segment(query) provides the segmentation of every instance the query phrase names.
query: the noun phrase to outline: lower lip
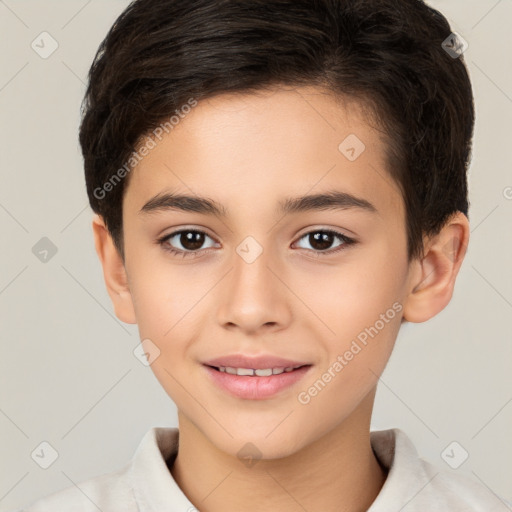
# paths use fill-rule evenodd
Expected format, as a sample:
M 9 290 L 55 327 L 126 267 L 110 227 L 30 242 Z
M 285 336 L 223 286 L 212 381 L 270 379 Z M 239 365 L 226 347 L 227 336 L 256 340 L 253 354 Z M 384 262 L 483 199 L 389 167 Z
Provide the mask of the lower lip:
M 204 366 L 214 383 L 224 390 L 239 398 L 255 400 L 261 400 L 269 398 L 290 387 L 304 377 L 311 367 L 311 365 L 302 367 L 292 371 L 265 377 L 232 375 L 215 369 L 209 366 L 205 365 Z

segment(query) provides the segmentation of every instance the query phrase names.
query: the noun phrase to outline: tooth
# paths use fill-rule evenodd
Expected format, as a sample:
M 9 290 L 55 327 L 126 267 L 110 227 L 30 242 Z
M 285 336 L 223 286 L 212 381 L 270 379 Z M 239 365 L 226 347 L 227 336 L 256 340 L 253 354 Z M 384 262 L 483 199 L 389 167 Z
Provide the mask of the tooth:
M 296 367 L 291 367 L 283 368 L 283 367 L 264 369 L 249 369 L 245 368 L 223 367 L 221 366 L 217 368 L 220 372 L 224 372 L 232 375 L 247 376 L 254 376 L 254 375 L 262 377 L 274 375 L 278 375 L 284 372 L 289 372 L 293 371 Z
M 236 374 L 240 376 L 250 376 L 254 375 L 254 371 L 253 369 L 239 368 L 237 369 L 236 370 Z
M 256 371 L 255 369 L 255 374 L 258 376 L 268 376 L 272 375 L 272 369 L 257 369 Z

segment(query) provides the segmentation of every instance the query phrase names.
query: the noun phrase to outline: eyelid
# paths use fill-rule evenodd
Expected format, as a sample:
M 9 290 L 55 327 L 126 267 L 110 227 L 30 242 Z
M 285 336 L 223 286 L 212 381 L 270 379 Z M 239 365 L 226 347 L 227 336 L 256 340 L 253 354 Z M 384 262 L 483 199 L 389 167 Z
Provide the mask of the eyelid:
M 309 226 L 306 231 L 299 235 L 297 235 L 295 240 L 292 245 L 295 244 L 305 237 L 313 233 L 321 232 L 330 234 L 342 241 L 341 244 L 333 249 L 328 249 L 324 251 L 317 251 L 309 249 L 304 249 L 309 253 L 314 254 L 315 258 L 320 257 L 327 257 L 338 253 L 359 242 L 357 239 L 344 233 L 342 229 L 326 227 L 321 227 Z M 190 227 L 185 226 L 178 228 L 173 231 L 158 238 L 156 243 L 162 247 L 166 252 L 183 257 L 198 257 L 211 252 L 214 248 L 210 247 L 205 249 L 191 250 L 185 250 L 177 249 L 167 244 L 168 240 L 181 233 L 188 232 L 202 233 L 216 242 L 219 243 L 215 238 L 202 228 Z
M 354 240 L 357 241 L 357 237 L 355 233 L 345 228 L 331 227 L 324 225 L 314 225 L 306 228 L 305 227 L 303 232 L 299 231 L 295 236 L 296 239 L 299 239 L 310 233 L 319 231 L 330 232 L 341 235 Z M 193 225 L 185 226 L 177 228 L 170 232 L 163 235 L 157 235 L 157 240 L 166 239 L 184 231 L 190 231 L 202 233 L 208 236 L 219 243 L 215 236 L 214 236 L 208 232 L 207 228 L 199 227 Z
M 345 236 L 347 238 L 357 240 L 356 234 L 353 232 L 345 228 L 336 227 L 332 227 L 325 225 L 319 224 L 321 225 L 315 225 L 309 226 L 302 231 L 302 230 L 295 236 L 299 239 L 310 233 L 315 232 L 321 231 L 326 232 L 330 232 Z
M 171 231 L 161 235 L 157 235 L 157 238 L 165 238 L 174 235 L 183 231 L 194 231 L 201 232 L 205 234 L 214 239 L 216 238 L 209 232 L 208 228 L 191 224 L 193 225 L 185 225 L 177 227 L 171 228 Z M 160 232 L 163 233 L 167 230 L 167 228 L 163 230 Z
M 324 251 L 312 250 L 306 249 L 308 253 L 312 254 L 316 257 L 321 257 L 325 255 L 325 257 L 336 254 L 344 250 L 350 246 L 358 243 L 358 239 L 347 235 L 341 230 L 323 227 L 319 228 L 312 227 L 314 228 L 308 228 L 308 230 L 302 234 L 298 236 L 296 242 L 293 242 L 293 245 L 299 242 L 304 238 L 314 233 L 327 233 L 342 241 L 342 243 L 336 247 L 328 249 Z
M 175 236 L 184 232 L 189 232 L 200 233 L 212 239 L 216 244 L 220 243 L 218 240 L 204 229 L 202 228 L 190 227 L 186 227 L 181 227 L 172 231 L 171 232 L 158 237 L 156 241 L 159 245 L 160 244 L 164 243 Z M 181 252 L 185 252 L 190 254 L 193 253 L 199 253 L 200 251 L 204 251 L 204 249 L 200 249 L 196 251 L 185 251 L 177 249 L 177 251 Z

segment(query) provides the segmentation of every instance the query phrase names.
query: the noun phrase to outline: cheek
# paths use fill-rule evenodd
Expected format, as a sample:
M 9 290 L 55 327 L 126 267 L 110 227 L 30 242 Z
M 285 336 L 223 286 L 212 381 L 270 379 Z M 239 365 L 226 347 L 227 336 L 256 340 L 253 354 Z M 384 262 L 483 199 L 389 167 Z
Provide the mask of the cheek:
M 384 314 L 397 302 L 401 301 L 405 278 L 399 261 L 394 265 L 378 257 L 374 256 L 364 260 L 355 258 L 349 262 L 344 262 L 337 267 L 332 267 L 329 272 L 311 277 L 303 284 L 308 305 L 329 328 L 332 335 L 345 337 L 354 335 L 354 329 L 361 329 L 376 322 Z M 395 317 L 396 307 L 390 313 L 391 319 Z
M 177 265 L 171 266 L 163 257 L 158 260 L 149 261 L 134 260 L 132 266 L 134 279 L 129 282 L 139 329 L 141 336 L 162 341 L 164 343 L 168 340 L 172 339 L 177 329 L 182 333 L 187 323 L 197 314 L 200 309 L 201 299 L 212 286 L 200 272 L 194 271 L 193 266 Z M 200 274 L 203 278 L 199 278 Z
M 324 344 L 327 353 L 315 373 L 308 382 L 304 383 L 297 398 L 298 406 L 306 418 L 314 418 L 319 428 L 329 429 L 329 425 L 335 425 L 346 419 L 360 403 L 375 387 L 390 357 L 400 327 L 401 305 L 396 302 L 388 307 L 379 307 L 375 304 L 361 303 L 357 306 L 350 302 L 345 302 L 346 310 L 343 315 L 338 315 L 337 323 L 333 323 L 336 334 L 329 337 L 324 337 Z
M 314 328 L 318 335 L 320 330 L 325 334 L 320 335 L 329 358 L 322 363 L 328 367 L 336 361 L 337 356 L 342 356 L 347 363 L 347 367 L 343 371 L 347 378 L 361 379 L 365 377 L 374 377 L 369 370 L 378 374 L 382 370 L 390 355 L 401 324 L 402 308 L 402 292 L 405 282 L 404 262 L 400 260 L 400 255 L 391 253 L 384 242 L 380 248 L 378 243 L 373 251 L 362 251 L 338 267 L 331 268 L 330 273 L 322 276 L 317 276 L 316 285 L 311 281 L 308 287 L 307 303 L 310 308 L 322 322 L 314 321 L 319 327 Z M 338 377 L 338 382 L 345 379 Z

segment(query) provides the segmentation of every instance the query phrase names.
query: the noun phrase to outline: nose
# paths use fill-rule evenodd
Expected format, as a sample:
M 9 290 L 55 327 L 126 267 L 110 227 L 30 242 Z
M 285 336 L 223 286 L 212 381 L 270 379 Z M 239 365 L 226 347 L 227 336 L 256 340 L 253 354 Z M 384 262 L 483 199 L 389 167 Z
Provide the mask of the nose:
M 228 329 L 238 329 L 247 334 L 254 334 L 260 331 L 265 332 L 280 330 L 288 325 L 292 316 L 290 306 L 290 293 L 283 281 L 285 281 L 282 268 L 269 251 L 264 251 L 253 261 L 235 253 L 232 268 L 221 284 L 221 290 L 217 312 L 219 324 Z

